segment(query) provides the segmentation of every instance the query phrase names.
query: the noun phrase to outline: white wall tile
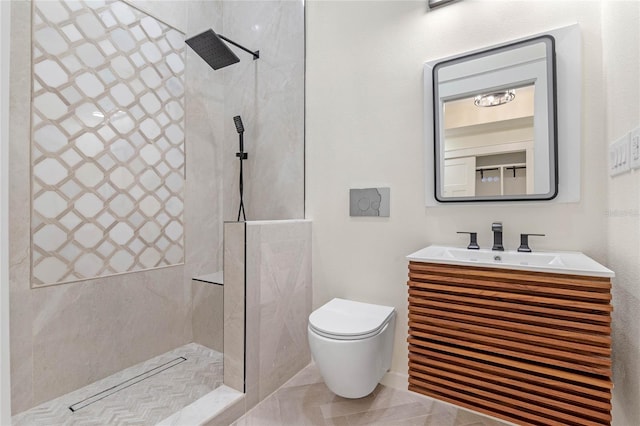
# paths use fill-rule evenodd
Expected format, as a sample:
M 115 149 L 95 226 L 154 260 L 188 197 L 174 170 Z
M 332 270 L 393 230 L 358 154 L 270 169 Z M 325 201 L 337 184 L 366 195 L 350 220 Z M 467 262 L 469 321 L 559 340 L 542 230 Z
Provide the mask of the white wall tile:
M 180 149 L 184 144 L 184 116 L 180 112 L 168 117 L 163 110 L 171 102 L 172 111 L 183 112 L 184 98 L 183 82 L 184 52 L 183 36 L 177 31 L 123 2 L 93 3 L 88 7 L 57 2 L 35 1 L 33 12 L 36 16 L 34 32 L 34 90 L 33 94 L 34 172 L 34 226 L 46 218 L 55 224 L 57 215 L 67 208 L 60 207 L 60 199 L 66 199 L 76 215 L 66 216 L 62 229 L 70 229 L 77 218 L 91 223 L 102 232 L 106 245 L 88 244 L 86 229 L 78 234 L 68 234 L 68 240 L 84 236 L 83 247 L 87 254 L 77 266 L 83 269 L 81 273 L 70 268 L 62 282 L 75 280 L 91 271 L 102 274 L 114 273 L 106 254 L 114 244 L 154 244 L 167 221 L 162 217 L 163 205 L 152 195 L 162 189 L 162 199 L 172 196 L 181 202 L 183 198 L 184 149 Z M 117 273 L 126 265 L 132 269 L 166 266 L 169 258 L 181 262 L 184 256 L 180 251 L 183 232 L 181 209 L 174 202 L 172 209 L 173 222 L 167 228 L 173 243 L 170 257 L 156 246 L 145 250 L 131 250 L 140 258 L 114 261 Z M 56 257 L 55 251 L 44 249 L 51 245 L 42 239 L 46 232 L 34 239 L 35 259 Z M 56 203 L 49 207 L 43 201 L 53 201 L 52 195 L 38 198 L 48 184 L 48 192 L 60 191 Z M 43 280 L 41 271 L 34 280 L 34 285 L 53 284 L 59 281 Z M 153 91 L 162 85 L 168 87 L 160 100 Z M 174 147 L 160 138 L 167 127 Z M 126 223 L 107 232 L 115 220 Z M 170 149 L 169 162 L 159 163 Z M 161 62 L 170 60 L 171 69 Z M 125 189 L 127 194 L 113 195 Z M 163 40 L 165 49 L 157 47 Z M 82 67 L 85 71 L 73 76 Z M 154 168 L 162 170 L 161 177 Z

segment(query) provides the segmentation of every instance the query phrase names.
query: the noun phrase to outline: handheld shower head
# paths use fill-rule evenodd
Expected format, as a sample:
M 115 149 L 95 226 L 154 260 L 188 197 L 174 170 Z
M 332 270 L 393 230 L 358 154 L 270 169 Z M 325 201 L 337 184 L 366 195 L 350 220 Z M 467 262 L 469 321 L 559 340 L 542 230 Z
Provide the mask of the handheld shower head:
M 234 118 L 233 116 L 234 123 L 236 127 L 238 134 L 240 134 L 244 133 L 244 129 L 241 117 L 239 116 L 235 116 Z
M 236 157 L 238 157 L 240 161 L 239 189 L 240 193 L 240 204 L 239 208 L 237 221 L 240 221 L 241 213 L 244 220 L 246 221 L 246 217 L 244 208 L 243 195 L 243 160 L 246 160 L 248 158 L 248 154 L 244 151 L 244 147 L 243 138 L 244 128 L 241 117 L 239 115 L 233 117 L 234 122 L 237 132 L 239 136 L 239 152 L 236 153 Z

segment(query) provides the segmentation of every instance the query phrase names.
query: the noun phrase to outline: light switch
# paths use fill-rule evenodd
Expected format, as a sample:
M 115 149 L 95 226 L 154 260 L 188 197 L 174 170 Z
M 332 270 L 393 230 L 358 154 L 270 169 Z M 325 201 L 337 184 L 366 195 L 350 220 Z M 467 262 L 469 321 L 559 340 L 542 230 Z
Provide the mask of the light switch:
M 630 134 L 628 133 L 609 146 L 609 172 L 610 176 L 614 176 L 630 171 Z
M 640 168 L 640 127 L 638 127 L 630 132 L 630 168 L 635 169 Z

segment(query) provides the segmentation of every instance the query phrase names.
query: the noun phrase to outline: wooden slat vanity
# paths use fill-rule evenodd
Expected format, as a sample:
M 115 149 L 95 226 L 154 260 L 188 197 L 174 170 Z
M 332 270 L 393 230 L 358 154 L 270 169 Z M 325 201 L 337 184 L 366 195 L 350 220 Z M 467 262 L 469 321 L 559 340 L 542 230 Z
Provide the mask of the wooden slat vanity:
M 611 421 L 611 286 L 610 278 L 496 268 L 454 265 L 410 261 L 409 266 L 409 390 L 522 425 L 609 425 Z

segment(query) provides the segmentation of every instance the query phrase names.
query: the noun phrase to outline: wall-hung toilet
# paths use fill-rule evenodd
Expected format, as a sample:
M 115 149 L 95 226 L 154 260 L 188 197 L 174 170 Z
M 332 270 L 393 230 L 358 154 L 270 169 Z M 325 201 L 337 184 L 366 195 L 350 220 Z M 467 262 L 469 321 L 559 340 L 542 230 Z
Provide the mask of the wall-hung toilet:
M 308 329 L 308 338 L 313 359 L 329 389 L 337 395 L 348 398 L 360 398 L 370 394 L 390 367 L 392 356 L 396 313 L 393 307 L 358 302 L 335 298 L 316 310 L 309 316 Z

